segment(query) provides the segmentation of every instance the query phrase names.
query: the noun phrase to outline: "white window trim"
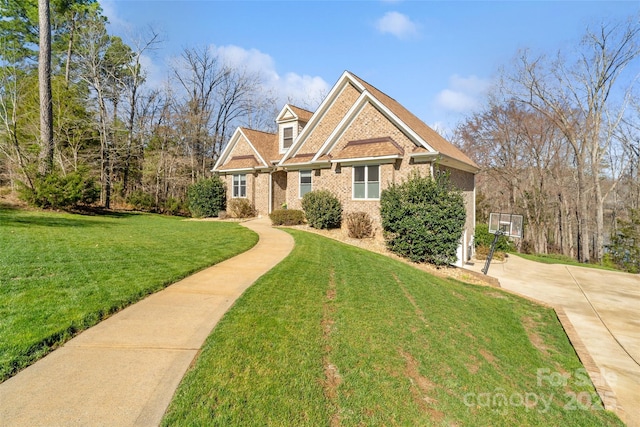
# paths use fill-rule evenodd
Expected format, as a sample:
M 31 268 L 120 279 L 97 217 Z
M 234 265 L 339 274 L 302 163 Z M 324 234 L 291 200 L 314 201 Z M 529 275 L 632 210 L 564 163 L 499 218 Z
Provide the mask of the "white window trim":
M 299 193 L 298 195 L 300 200 L 303 196 L 302 193 L 302 172 L 308 172 L 311 180 L 310 186 L 310 190 L 308 191 L 313 191 L 313 171 L 309 169 L 300 169 L 298 173 L 298 181 L 299 187 L 298 185 Z
M 233 174 L 232 177 L 232 198 L 247 198 L 247 183 L 246 174 Z M 236 195 L 236 189 L 238 190 L 238 194 L 242 193 L 241 192 L 242 185 L 242 178 L 244 178 L 244 196 L 240 195 Z M 238 184 L 236 187 L 236 177 L 238 177 Z
M 280 143 L 280 153 L 286 153 L 293 145 L 296 136 L 295 127 L 294 123 L 288 123 L 282 126 L 282 127 Z M 288 130 L 286 129 L 291 129 L 291 143 L 289 147 L 285 147 L 285 130 Z
M 380 185 L 381 179 L 381 169 L 379 164 L 368 164 L 366 165 L 356 165 L 352 166 L 352 200 L 357 201 L 380 201 L 380 194 L 382 190 Z M 355 198 L 355 167 L 364 167 L 365 174 L 364 178 L 365 190 L 365 198 Z M 378 167 L 378 197 L 374 198 L 370 198 L 368 194 L 368 188 L 367 184 L 369 183 L 368 178 L 369 171 L 369 167 Z

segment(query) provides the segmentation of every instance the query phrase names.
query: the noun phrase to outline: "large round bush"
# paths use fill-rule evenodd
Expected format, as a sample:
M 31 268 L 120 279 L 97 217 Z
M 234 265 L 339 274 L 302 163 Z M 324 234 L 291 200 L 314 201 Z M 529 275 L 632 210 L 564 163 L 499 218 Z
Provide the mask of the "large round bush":
M 302 205 L 308 224 L 312 227 L 319 229 L 339 228 L 341 226 L 342 212 L 342 207 L 340 202 L 337 197 L 327 190 L 316 190 L 305 194 L 302 200 Z
M 188 190 L 189 209 L 193 217 L 217 217 L 220 211 L 226 209 L 226 193 L 225 186 L 220 177 L 216 176 L 208 179 L 203 179 L 190 186 Z
M 381 193 L 381 213 L 382 225 L 387 246 L 390 250 L 415 262 L 427 262 L 437 265 L 453 264 L 457 258 L 457 251 L 465 224 L 466 212 L 463 198 L 461 192 L 452 186 L 446 174 L 442 174 L 436 179 L 413 173 L 409 179 L 401 184 L 394 184 Z

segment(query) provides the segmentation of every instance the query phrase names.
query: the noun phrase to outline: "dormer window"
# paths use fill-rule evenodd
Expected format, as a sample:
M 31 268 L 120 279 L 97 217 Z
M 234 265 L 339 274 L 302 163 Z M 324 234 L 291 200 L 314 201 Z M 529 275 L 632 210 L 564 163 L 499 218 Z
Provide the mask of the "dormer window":
M 293 127 L 287 127 L 283 129 L 283 148 L 286 150 L 290 148 L 293 142 Z
M 284 154 L 293 146 L 294 142 L 301 132 L 303 128 L 308 122 L 312 115 L 312 113 L 306 110 L 287 104 L 284 107 L 278 115 L 276 121 L 278 128 L 278 148 L 280 154 Z

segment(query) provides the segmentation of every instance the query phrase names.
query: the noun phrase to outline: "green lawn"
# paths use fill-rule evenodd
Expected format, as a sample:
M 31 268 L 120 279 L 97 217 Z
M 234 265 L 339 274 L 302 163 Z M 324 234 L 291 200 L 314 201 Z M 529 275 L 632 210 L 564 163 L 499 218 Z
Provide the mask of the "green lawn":
M 189 274 L 245 251 L 256 243 L 257 235 L 248 229 L 232 223 L 186 221 L 179 218 L 141 214 L 120 214 L 88 216 L 10 209 L 0 205 L 0 382 L 14 374 L 81 330 L 93 325 L 108 315 Z
M 530 254 L 514 253 L 513 255 L 519 256 L 528 260 L 548 264 L 558 264 L 591 268 L 613 271 L 621 271 L 621 270 L 611 266 L 589 263 L 582 263 L 573 258 L 567 256 L 556 254 Z
M 554 312 L 499 290 L 436 278 L 401 262 L 301 231 L 290 231 L 297 243 L 291 255 L 245 292 L 208 338 L 198 359 L 181 384 L 162 424 L 168 426 L 341 426 L 493 425 L 588 426 L 623 425 L 613 413 L 604 411 Z

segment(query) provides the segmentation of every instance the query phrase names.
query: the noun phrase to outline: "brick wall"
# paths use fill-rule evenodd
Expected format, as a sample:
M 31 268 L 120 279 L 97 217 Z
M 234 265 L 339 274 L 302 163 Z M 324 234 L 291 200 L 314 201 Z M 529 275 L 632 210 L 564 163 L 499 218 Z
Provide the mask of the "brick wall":
M 238 140 L 237 144 L 233 148 L 228 158 L 230 159 L 236 156 L 252 155 L 256 157 L 256 160 L 260 161 L 259 160 L 254 150 L 250 146 L 247 140 L 243 137 Z
M 361 93 L 350 84 L 347 85 L 338 96 L 329 110 L 316 125 L 312 132 L 308 137 L 303 147 L 301 148 L 300 153 L 304 153 L 317 152 L 322 146 L 330 135 L 335 129 L 340 121 L 355 102 Z
M 270 192 L 269 187 L 269 173 L 256 173 L 251 175 L 252 186 L 250 194 L 248 191 L 247 195 L 251 194 L 251 201 L 259 217 L 268 216 L 269 212 L 269 196 Z
M 351 125 L 339 138 L 332 152 L 339 153 L 349 141 L 360 140 L 382 137 L 390 137 L 404 149 L 403 158 L 397 160 L 393 163 L 380 165 L 380 191 L 384 190 L 393 183 L 400 183 L 407 179 L 413 171 L 419 171 L 421 175 L 428 176 L 431 172 L 431 163 L 414 163 L 410 156 L 415 147 L 414 143 L 408 138 L 380 112 L 371 105 L 366 105 L 354 120 Z M 326 189 L 335 194 L 341 201 L 344 213 L 359 211 L 367 212 L 374 222 L 374 227 L 377 238 L 382 238 L 381 223 L 378 200 L 361 200 L 353 199 L 353 166 L 332 164 L 331 169 L 316 170 L 312 175 L 312 190 Z M 465 235 L 463 241 L 467 243 L 461 254 L 464 258 L 468 257 L 468 247 L 471 243 L 474 227 L 474 174 L 454 169 L 442 168 L 450 171 L 452 183 L 462 190 L 466 208 L 468 213 L 465 225 Z M 290 171 L 287 177 L 287 202 L 290 209 L 302 209 L 299 197 L 299 171 Z

